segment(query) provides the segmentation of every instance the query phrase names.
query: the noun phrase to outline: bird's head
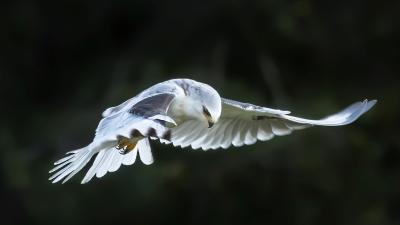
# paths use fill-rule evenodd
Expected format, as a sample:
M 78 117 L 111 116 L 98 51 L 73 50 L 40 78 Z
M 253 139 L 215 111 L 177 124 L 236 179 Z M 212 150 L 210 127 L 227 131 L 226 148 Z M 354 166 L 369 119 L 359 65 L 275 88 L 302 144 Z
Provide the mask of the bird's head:
M 211 128 L 219 119 L 221 115 L 221 106 L 222 108 L 221 98 L 217 91 L 210 86 L 206 84 L 190 80 L 187 82 L 193 82 L 188 88 L 187 93 L 188 97 L 192 100 L 191 109 L 187 109 L 193 118 L 198 120 L 203 121 L 208 124 L 208 127 Z
M 201 104 L 201 114 L 199 112 L 200 117 L 201 120 L 205 120 L 207 123 L 209 128 L 210 128 L 219 120 L 221 113 L 221 100 L 219 96 L 219 95 L 216 96 L 218 97 L 217 99 L 214 95 L 212 98 L 214 99 L 207 101 L 202 101 Z

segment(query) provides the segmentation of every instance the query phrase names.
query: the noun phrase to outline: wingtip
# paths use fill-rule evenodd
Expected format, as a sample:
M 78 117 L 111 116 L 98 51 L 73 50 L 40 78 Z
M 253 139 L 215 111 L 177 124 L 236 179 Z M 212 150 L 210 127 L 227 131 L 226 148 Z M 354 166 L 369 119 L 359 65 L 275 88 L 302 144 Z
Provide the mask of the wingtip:
M 86 174 L 82 180 L 81 179 L 81 184 L 85 184 L 89 182 L 90 181 L 92 177 L 88 178 Z
M 358 119 L 361 116 L 372 108 L 377 102 L 378 101 L 374 99 L 372 100 L 365 99 L 362 101 L 357 103 L 360 105 L 357 107 L 358 109 L 353 111 L 352 115 L 350 118 L 352 119 L 348 119 L 347 122 L 343 123 L 343 125 L 346 125 L 351 123 Z M 357 104 L 356 102 L 355 104 Z
M 371 100 L 365 99 L 364 101 L 365 107 L 363 112 L 366 112 L 372 108 L 372 107 L 379 101 L 375 99 Z
M 368 102 L 368 103 L 372 105 L 372 106 L 376 104 L 378 101 L 377 99 L 369 100 L 369 101 L 366 99 Z
M 375 104 L 378 100 L 374 99 L 370 100 L 368 99 L 363 99 L 365 100 L 362 102 L 366 102 Z
M 154 159 L 150 159 L 152 160 L 145 160 L 143 161 L 142 159 L 142 163 L 147 166 L 153 164 L 154 163 Z

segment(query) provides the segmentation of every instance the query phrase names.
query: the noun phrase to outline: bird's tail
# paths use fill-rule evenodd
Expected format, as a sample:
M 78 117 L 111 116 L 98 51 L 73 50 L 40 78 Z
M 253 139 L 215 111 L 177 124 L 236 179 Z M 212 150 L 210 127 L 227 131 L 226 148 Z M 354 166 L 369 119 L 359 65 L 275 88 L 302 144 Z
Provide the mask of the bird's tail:
M 144 164 L 149 164 L 153 163 L 153 158 L 148 138 L 144 138 L 138 142 L 135 148 L 127 154 L 120 154 L 118 150 L 115 147 L 117 142 L 107 142 L 99 144 L 93 143 L 84 148 L 68 152 L 66 157 L 59 160 L 54 163 L 55 167 L 48 173 L 55 173 L 48 179 L 55 183 L 61 181 L 64 183 L 70 179 L 84 167 L 96 153 L 98 153 L 95 160 L 83 179 L 81 183 L 86 183 L 92 179 L 95 175 L 100 178 L 108 172 L 113 172 L 119 169 L 120 165 L 132 165 L 135 161 L 138 153 Z
M 83 148 L 65 153 L 69 155 L 59 160 L 54 163 L 55 167 L 48 173 L 55 173 L 48 179 L 52 181 L 53 184 L 62 180 L 64 181 L 61 183 L 64 183 L 77 173 L 89 162 L 92 157 L 96 152 L 91 150 L 91 145 L 90 145 Z

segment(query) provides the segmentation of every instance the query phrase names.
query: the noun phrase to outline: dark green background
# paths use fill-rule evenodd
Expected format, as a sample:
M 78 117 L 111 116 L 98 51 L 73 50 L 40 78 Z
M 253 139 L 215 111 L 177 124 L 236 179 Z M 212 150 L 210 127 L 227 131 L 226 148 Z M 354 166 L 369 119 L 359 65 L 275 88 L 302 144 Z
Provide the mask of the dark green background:
M 400 224 L 400 142 L 399 137 L 400 1 L 340 1 L 284 0 L 248 1 L 244 0 L 162 1 L 149 0 L 133 1 L 60 1 L 2 1 L 0 9 L 0 79 L 1 86 L 0 169 L 1 224 L 202 224 L 288 224 L 311 225 L 347 224 L 374 225 Z M 353 102 L 366 98 L 379 100 L 377 105 L 355 123 L 344 127 L 316 127 L 250 146 L 206 152 L 175 148 L 152 142 L 155 163 L 150 167 L 137 163 L 84 185 L 80 184 L 83 172 L 66 184 L 49 184 L 47 171 L 52 168 L 52 163 L 67 151 L 85 146 L 91 141 L 101 113 L 105 108 L 118 104 L 157 82 L 186 76 L 213 85 L 222 96 L 275 108 L 291 110 L 295 116 L 318 118 L 337 111 Z

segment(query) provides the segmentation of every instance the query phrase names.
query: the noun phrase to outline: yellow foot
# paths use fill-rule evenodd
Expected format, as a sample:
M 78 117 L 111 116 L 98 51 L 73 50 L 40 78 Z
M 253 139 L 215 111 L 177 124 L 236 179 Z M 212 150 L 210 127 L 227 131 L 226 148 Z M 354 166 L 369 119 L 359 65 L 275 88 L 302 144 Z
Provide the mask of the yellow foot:
M 129 139 L 125 137 L 118 137 L 118 146 L 117 144 L 116 149 L 118 149 L 120 154 L 126 154 L 133 150 L 136 146 L 137 142 L 137 140 Z

